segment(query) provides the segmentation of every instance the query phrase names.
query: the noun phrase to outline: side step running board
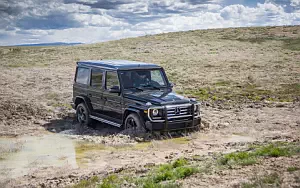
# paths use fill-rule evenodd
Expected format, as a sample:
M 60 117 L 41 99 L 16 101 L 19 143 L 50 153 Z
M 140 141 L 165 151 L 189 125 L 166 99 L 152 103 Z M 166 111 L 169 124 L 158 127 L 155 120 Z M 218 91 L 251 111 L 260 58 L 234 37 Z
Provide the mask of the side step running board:
M 108 120 L 106 120 L 102 118 L 90 115 L 90 118 L 94 119 L 98 121 L 112 125 L 112 126 L 121 127 L 121 124 L 116 123 Z

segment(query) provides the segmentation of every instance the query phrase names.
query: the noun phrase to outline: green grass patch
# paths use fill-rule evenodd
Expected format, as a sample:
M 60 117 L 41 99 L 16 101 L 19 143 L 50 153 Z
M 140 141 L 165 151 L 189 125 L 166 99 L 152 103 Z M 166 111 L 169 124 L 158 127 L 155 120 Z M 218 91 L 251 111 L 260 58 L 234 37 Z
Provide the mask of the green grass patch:
M 190 166 L 188 166 L 189 162 L 185 159 L 182 158 L 175 160 L 173 163 L 169 164 L 160 165 L 157 170 L 154 171 L 152 176 L 153 180 L 155 183 L 159 183 L 163 181 L 170 180 L 175 180 L 184 178 L 198 172 L 198 169 L 194 167 Z
M 296 38 L 294 39 L 288 39 L 284 40 L 284 43 L 283 48 L 288 49 L 294 51 L 300 51 L 300 38 Z
M 242 42 L 247 42 L 260 44 L 267 41 L 272 40 L 276 40 L 272 37 L 258 36 L 260 37 L 250 38 L 238 38 L 235 40 Z
M 192 97 L 193 97 L 203 101 L 221 101 L 225 102 L 230 100 L 232 102 L 243 102 L 248 101 L 257 102 L 265 100 L 272 102 L 292 102 L 296 100 L 300 95 L 300 84 L 298 83 L 286 84 L 282 84 L 279 88 L 272 90 L 265 89 L 255 84 L 250 84 L 250 83 L 243 85 L 238 85 L 234 86 L 230 85 L 230 82 L 225 81 L 221 81 L 214 84 L 217 87 L 205 87 L 192 90 L 186 90 L 180 93 Z M 225 87 L 218 87 L 220 86 L 227 86 Z
M 90 179 L 86 180 L 82 180 L 77 184 L 71 187 L 76 188 L 83 188 L 94 187 L 94 186 L 99 180 L 100 179 L 96 176 L 91 177 Z
M 111 175 L 110 175 L 103 179 L 101 184 L 98 185 L 98 188 L 115 188 L 120 187 L 121 181 L 118 177 L 117 175 L 113 174 Z
M 234 152 L 236 153 L 232 153 L 224 155 L 219 161 L 221 165 L 230 165 L 228 166 L 236 165 L 240 165 L 244 166 L 251 165 L 255 164 L 257 161 L 256 157 L 251 155 L 249 152 Z
M 274 157 L 286 156 L 290 156 L 296 153 L 296 152 L 293 151 L 293 148 L 289 147 L 282 146 L 280 143 L 270 144 L 266 146 L 259 148 L 252 153 L 252 155 L 257 156 Z
M 256 164 L 260 157 L 278 157 L 295 155 L 300 153 L 300 146 L 299 146 L 292 144 L 288 144 L 279 142 L 277 143 L 272 143 L 265 146 L 255 147 L 252 146 L 253 150 L 247 151 L 235 152 L 223 155 L 220 159 L 218 159 L 219 164 L 224 165 L 232 166 L 235 165 L 240 165 L 244 166 Z
M 291 166 L 293 167 L 288 167 L 287 170 L 288 172 L 292 172 L 300 170 L 300 168 L 299 167 Z
M 217 82 L 214 84 L 217 86 L 229 86 L 231 82 L 229 81 L 223 80 L 221 80 Z
M 77 185 L 73 186 L 77 188 L 86 187 L 110 188 L 124 187 L 126 183 L 126 185 L 130 184 L 135 187 L 148 188 L 171 188 L 180 187 L 180 184 L 174 182 L 179 179 L 183 179 L 195 173 L 199 172 L 198 168 L 190 164 L 189 161 L 183 158 L 179 158 L 171 163 L 164 164 L 154 167 L 147 173 L 140 176 L 134 176 L 130 174 L 125 175 L 121 173 L 119 175 L 115 174 L 109 175 L 101 181 L 97 179 L 81 180 Z

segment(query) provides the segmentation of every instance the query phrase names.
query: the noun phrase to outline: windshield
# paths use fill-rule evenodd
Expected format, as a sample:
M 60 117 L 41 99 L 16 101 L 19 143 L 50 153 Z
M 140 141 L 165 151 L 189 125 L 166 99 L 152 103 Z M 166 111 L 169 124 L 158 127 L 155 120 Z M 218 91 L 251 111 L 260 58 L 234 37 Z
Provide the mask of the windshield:
M 161 69 L 156 69 L 154 70 L 136 70 L 120 71 L 120 75 L 121 81 L 123 85 L 124 89 L 137 88 L 143 88 L 147 87 L 158 88 L 165 87 L 166 85 L 166 80 L 164 77 L 164 75 Z

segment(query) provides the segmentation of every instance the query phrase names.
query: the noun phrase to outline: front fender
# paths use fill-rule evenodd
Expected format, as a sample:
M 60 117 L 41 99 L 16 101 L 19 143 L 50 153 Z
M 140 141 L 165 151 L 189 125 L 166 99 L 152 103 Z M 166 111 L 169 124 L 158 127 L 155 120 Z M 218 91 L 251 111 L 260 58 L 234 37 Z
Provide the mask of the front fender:
M 84 103 L 88 109 L 90 114 L 93 110 L 90 99 L 88 97 L 84 96 L 76 96 L 75 101 L 74 99 L 75 110 L 77 106 L 77 105 L 81 103 L 81 102 L 85 102 Z
M 125 109 L 123 115 L 123 123 L 124 125 L 127 116 L 131 113 L 136 113 L 139 117 L 141 121 L 144 124 L 145 121 L 143 117 L 144 110 L 142 109 L 140 109 L 132 107 L 129 107 Z

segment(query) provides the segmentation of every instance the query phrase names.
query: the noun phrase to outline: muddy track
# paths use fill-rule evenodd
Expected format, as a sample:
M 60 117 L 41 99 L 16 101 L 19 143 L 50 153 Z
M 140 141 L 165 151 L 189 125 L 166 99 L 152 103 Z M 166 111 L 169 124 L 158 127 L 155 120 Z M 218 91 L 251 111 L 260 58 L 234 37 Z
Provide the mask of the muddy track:
M 140 171 L 150 164 L 156 165 L 170 161 L 180 157 L 204 156 L 208 156 L 214 153 L 226 153 L 242 149 L 252 143 L 263 143 L 277 141 L 283 141 L 294 142 L 300 140 L 300 129 L 299 120 L 300 108 L 294 107 L 268 108 L 263 107 L 259 108 L 246 108 L 238 110 L 222 110 L 211 108 L 202 109 L 204 117 L 210 117 L 209 120 L 205 118 L 203 128 L 199 133 L 195 132 L 186 135 L 173 138 L 162 137 L 148 140 L 148 142 L 140 142 L 129 137 L 116 134 L 111 135 L 103 134 L 102 130 L 107 130 L 107 127 L 98 124 L 97 130 L 89 129 L 82 135 L 78 135 L 75 130 L 63 131 L 64 134 L 57 134 L 72 140 L 83 142 L 81 146 L 88 149 L 80 151 L 80 144 L 75 150 L 75 156 L 77 165 L 73 166 L 67 165 L 43 168 L 38 165 L 27 175 L 11 181 L 6 180 L 8 186 L 45 186 L 62 187 L 76 183 L 83 179 L 87 179 L 95 175 L 103 177 L 110 173 L 115 171 L 128 170 Z M 211 182 L 210 178 L 215 179 L 217 183 L 212 183 L 211 186 L 217 186 L 226 182 L 230 185 L 234 185 L 234 182 L 243 178 L 239 175 L 229 175 L 233 172 L 229 172 L 223 171 L 224 175 L 228 173 L 228 178 L 222 179 L 222 181 L 216 180 L 224 176 L 207 176 L 203 177 L 208 181 L 195 182 L 192 177 L 183 183 L 184 186 L 203 186 Z M 247 174 L 248 170 L 246 168 L 241 174 Z M 260 169 L 260 165 L 253 168 Z M 300 158 L 295 157 L 296 162 Z M 264 167 L 261 171 L 266 171 Z M 288 160 L 294 160 L 294 158 Z

